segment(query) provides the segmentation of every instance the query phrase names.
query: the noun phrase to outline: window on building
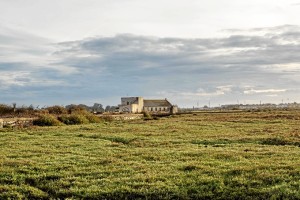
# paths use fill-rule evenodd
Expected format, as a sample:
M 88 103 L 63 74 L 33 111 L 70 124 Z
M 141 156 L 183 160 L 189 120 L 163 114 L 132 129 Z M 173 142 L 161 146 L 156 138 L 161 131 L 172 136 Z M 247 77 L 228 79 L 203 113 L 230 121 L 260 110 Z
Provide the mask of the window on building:
M 129 102 L 127 102 L 127 105 L 129 105 Z

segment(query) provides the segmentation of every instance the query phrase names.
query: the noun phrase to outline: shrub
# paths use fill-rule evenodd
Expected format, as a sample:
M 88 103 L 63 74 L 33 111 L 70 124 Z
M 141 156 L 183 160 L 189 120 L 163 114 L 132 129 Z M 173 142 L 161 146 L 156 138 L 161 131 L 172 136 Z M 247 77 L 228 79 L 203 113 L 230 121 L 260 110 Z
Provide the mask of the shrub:
M 87 115 L 85 116 L 88 120 L 90 123 L 99 123 L 103 121 L 101 118 L 92 114 Z
M 62 125 L 60 121 L 55 117 L 51 115 L 40 115 L 38 118 L 33 121 L 33 125 L 44 126 L 57 126 Z
M 153 118 L 152 117 L 150 113 L 146 111 L 143 112 L 144 118 L 145 120 L 149 120 Z
M 0 104 L 0 113 L 1 115 L 13 113 L 13 108 L 9 106 L 2 104 Z
M 67 115 L 61 115 L 63 116 L 59 116 L 58 119 L 59 121 L 67 125 L 71 124 L 70 119 L 69 121 L 69 116 Z
M 85 124 L 89 123 L 89 120 L 83 115 L 75 114 L 71 114 L 73 115 L 64 115 L 59 117 L 58 120 L 64 123 L 64 124 L 71 125 L 81 124 Z
M 114 117 L 113 117 L 110 115 L 104 115 L 101 117 L 104 121 L 109 122 L 110 122 L 114 121 Z
M 36 114 L 40 115 L 44 115 L 49 114 L 49 111 L 46 109 L 39 109 L 41 110 L 36 110 Z
M 50 114 L 60 115 L 63 114 L 67 114 L 68 112 L 69 111 L 65 108 L 61 106 L 55 105 L 55 106 L 48 107 L 47 106 L 46 111 L 47 109 Z
M 68 106 L 67 109 L 69 114 L 85 115 L 90 113 L 89 112 L 85 107 L 78 105 L 70 105 L 72 106 Z
M 16 104 L 13 104 L 13 106 L 6 105 L 2 104 L 0 104 L 0 115 L 20 115 L 27 116 L 34 115 L 35 111 L 35 110 L 32 104 L 28 107 L 23 105 L 24 106 L 16 108 Z
M 152 118 L 155 120 L 159 120 L 160 118 L 156 116 Z
M 26 107 L 25 106 L 21 106 L 23 107 L 16 108 L 16 113 L 20 115 L 27 115 L 28 113 L 28 111 Z

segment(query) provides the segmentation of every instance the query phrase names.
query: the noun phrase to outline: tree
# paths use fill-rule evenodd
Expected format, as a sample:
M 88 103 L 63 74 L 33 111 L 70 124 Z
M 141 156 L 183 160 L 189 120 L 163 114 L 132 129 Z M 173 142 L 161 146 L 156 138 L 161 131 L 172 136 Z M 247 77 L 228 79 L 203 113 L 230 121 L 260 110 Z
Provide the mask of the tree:
M 16 103 L 12 103 L 13 107 L 13 111 L 15 114 L 16 110 L 16 106 L 17 104 Z
M 111 107 L 112 106 L 107 105 L 105 109 L 105 112 L 110 112 L 111 110 L 110 111 Z
M 94 103 L 93 107 L 92 105 L 92 111 L 95 112 L 104 112 L 105 111 L 102 104 L 97 103 Z

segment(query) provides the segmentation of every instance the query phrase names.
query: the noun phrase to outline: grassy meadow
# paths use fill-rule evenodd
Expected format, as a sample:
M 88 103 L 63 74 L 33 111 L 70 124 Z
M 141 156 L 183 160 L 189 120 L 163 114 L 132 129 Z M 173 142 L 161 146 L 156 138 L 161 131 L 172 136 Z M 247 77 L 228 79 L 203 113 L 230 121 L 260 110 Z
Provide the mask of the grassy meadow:
M 152 120 L 114 121 L 83 125 L 48 127 L 33 127 L 25 129 L 0 129 L 0 199 L 300 199 L 300 111 L 268 111 L 262 112 L 196 113 L 192 114 L 178 115 Z

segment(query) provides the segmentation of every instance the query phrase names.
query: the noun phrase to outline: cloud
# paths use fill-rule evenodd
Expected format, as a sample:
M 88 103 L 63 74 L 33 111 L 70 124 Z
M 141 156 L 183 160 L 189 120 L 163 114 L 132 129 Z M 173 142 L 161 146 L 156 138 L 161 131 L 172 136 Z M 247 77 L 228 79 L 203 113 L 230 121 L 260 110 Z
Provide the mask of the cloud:
M 231 86 L 218 86 L 220 87 L 216 87 L 213 91 L 206 91 L 206 90 L 202 88 L 198 88 L 195 92 L 187 92 L 182 91 L 182 92 L 178 91 L 166 92 L 168 91 L 160 92 L 160 94 L 171 96 L 170 95 L 174 96 L 172 97 L 177 96 L 194 97 L 208 97 L 221 96 L 226 94 L 227 93 L 231 92 Z
M 4 47 L 0 54 L 1 59 L 0 68 L 1 72 L 0 78 L 1 88 L 22 88 L 38 97 L 47 92 L 47 101 L 52 100 L 68 102 L 73 101 L 89 101 L 89 99 L 110 99 L 116 97 L 115 103 L 109 100 L 108 104 L 117 104 L 119 96 L 145 96 L 157 98 L 170 97 L 181 103 L 188 104 L 196 98 L 210 99 L 215 97 L 219 102 L 247 98 L 260 98 L 267 95 L 278 95 L 278 99 L 284 93 L 292 98 L 300 100 L 300 97 L 290 91 L 299 91 L 298 86 L 300 82 L 300 57 L 297 53 L 300 49 L 300 26 L 285 25 L 283 26 L 245 30 L 230 30 L 230 36 L 219 38 L 164 38 L 126 34 L 121 34 L 109 37 L 92 37 L 81 40 L 64 42 L 55 44 L 43 39 L 35 40 L 33 36 L 26 42 L 22 34 L 14 33 L 9 42 L 10 34 L 0 34 L 0 46 Z
M 290 5 L 295 6 L 300 6 L 300 3 L 293 3 Z
M 60 65 L 55 63 L 59 58 L 54 56 L 52 54 L 56 47 L 50 40 L 27 33 L 3 27 L 0 26 L 0 46 L 1 50 L 0 55 L 0 71 L 1 69 L 0 79 L 1 87 L 6 88 L 15 85 L 22 87 L 29 85 L 37 84 L 45 86 L 47 85 L 51 86 L 62 82 L 62 80 L 57 80 L 56 77 L 51 77 L 52 75 L 76 73 L 76 69 L 66 65 Z
M 279 64 L 286 64 L 292 62 L 299 63 L 299 56 L 290 52 L 299 50 L 300 27 L 291 26 L 287 26 L 287 31 L 282 32 L 275 34 L 271 31 L 285 29 L 281 27 L 263 28 L 269 32 L 262 36 L 232 35 L 226 38 L 208 39 L 192 39 L 170 38 L 162 38 L 139 36 L 126 34 L 113 37 L 107 37 L 91 38 L 84 40 L 65 43 L 60 44 L 63 47 L 72 47 L 56 53 L 69 55 L 71 59 L 77 58 L 79 63 L 82 57 L 86 61 L 95 61 L 99 63 L 103 63 L 114 60 L 116 65 L 121 65 L 117 61 L 122 61 L 130 62 L 138 68 L 152 68 L 174 64 L 195 65 L 199 68 L 199 64 L 203 63 L 213 65 L 220 65 L 223 69 L 224 66 L 245 65 L 250 64 L 254 65 Z
M 245 89 L 244 94 L 254 94 L 267 93 L 265 94 L 270 93 L 280 93 L 288 91 L 285 89 L 264 89 L 260 90 L 250 89 L 251 90 L 246 90 Z M 274 94 L 271 94 L 272 97 Z

